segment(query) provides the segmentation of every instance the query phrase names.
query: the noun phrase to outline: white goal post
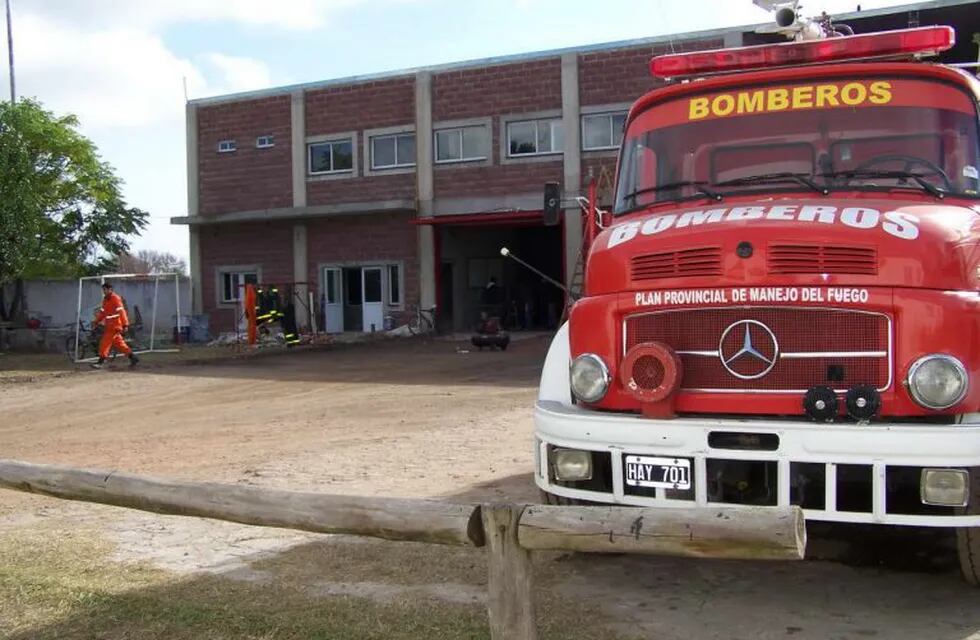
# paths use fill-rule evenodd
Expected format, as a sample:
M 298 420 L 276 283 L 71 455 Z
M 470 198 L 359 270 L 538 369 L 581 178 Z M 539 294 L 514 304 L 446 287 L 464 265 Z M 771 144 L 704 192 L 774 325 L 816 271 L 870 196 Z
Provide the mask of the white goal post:
M 156 333 L 158 321 L 161 281 L 165 289 L 173 286 L 174 313 L 176 318 L 176 328 L 178 339 L 182 334 L 182 317 L 180 301 L 180 273 L 164 273 L 160 274 L 110 274 L 80 277 L 78 281 L 78 294 L 76 319 L 74 329 L 74 359 L 77 364 L 98 360 L 97 355 L 80 357 L 83 337 L 82 332 L 86 325 L 86 321 L 83 317 L 83 308 L 90 310 L 94 317 L 95 308 L 102 303 L 101 283 L 108 281 L 113 284 L 115 290 L 127 303 L 127 311 L 130 316 L 130 325 L 134 324 L 134 315 L 138 306 L 127 298 L 126 293 L 136 292 L 136 283 L 142 284 L 152 282 L 152 294 L 149 290 L 140 292 L 143 300 L 152 300 L 149 333 L 146 340 L 140 339 L 133 349 L 133 353 L 175 353 L 180 351 L 177 347 L 159 348 L 166 341 L 159 340 Z M 93 283 L 97 285 L 86 287 L 86 283 Z M 91 323 L 91 316 L 86 320 Z M 87 330 L 92 328 L 89 323 Z M 140 310 L 140 316 L 145 315 Z

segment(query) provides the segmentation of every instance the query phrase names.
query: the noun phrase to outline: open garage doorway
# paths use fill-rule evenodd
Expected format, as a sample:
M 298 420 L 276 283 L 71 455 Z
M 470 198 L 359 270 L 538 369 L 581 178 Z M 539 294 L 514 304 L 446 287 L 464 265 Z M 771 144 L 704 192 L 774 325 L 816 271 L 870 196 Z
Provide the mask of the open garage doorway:
M 564 304 L 564 292 L 534 273 L 500 254 L 500 248 L 506 246 L 515 254 L 553 279 L 563 282 L 563 236 L 561 226 L 545 226 L 539 221 L 493 222 L 492 224 L 440 224 L 436 228 L 440 250 L 439 317 L 442 330 L 469 331 L 475 327 L 482 312 L 498 317 L 507 330 L 537 330 L 558 328 Z

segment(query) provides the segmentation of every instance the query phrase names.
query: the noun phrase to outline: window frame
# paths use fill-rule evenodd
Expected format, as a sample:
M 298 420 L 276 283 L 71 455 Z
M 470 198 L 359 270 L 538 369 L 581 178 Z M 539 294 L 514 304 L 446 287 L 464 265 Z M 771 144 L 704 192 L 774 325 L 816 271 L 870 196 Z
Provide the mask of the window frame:
M 306 177 L 345 175 L 350 175 L 354 174 L 357 162 L 356 145 L 351 137 L 334 137 L 329 139 L 306 141 Z M 313 157 L 312 155 L 313 147 L 329 145 L 331 148 L 331 168 L 334 164 L 334 158 L 333 145 L 346 143 L 350 145 L 351 151 L 351 167 L 347 169 L 336 169 L 332 168 L 325 171 L 313 171 L 312 162 Z
M 624 121 L 628 115 L 628 110 L 609 110 L 598 112 L 589 113 L 583 112 L 580 116 L 580 123 L 581 149 L 583 152 L 588 151 L 615 151 L 621 146 L 622 140 L 618 145 L 615 141 L 616 133 L 613 121 L 615 116 L 623 115 Z M 590 147 L 586 147 L 586 123 L 587 119 L 597 118 L 604 117 L 608 119 L 608 123 L 611 145 L 606 146 Z M 624 129 L 621 134 L 625 133 Z
M 237 151 L 237 145 L 236 140 L 232 139 L 227 139 L 225 140 L 219 140 L 217 146 L 217 153 L 221 154 L 226 153 L 232 153 Z
M 305 145 L 304 151 L 306 155 L 305 166 L 305 180 L 311 182 L 349 179 L 357 177 L 361 174 L 360 163 L 360 149 L 357 131 L 348 131 L 306 136 L 304 141 Z M 352 155 L 352 169 L 348 171 L 310 173 L 311 166 L 310 157 L 310 145 L 326 142 L 341 142 L 350 140 Z
M 556 117 L 534 118 L 508 120 L 505 125 L 507 157 L 513 159 L 532 157 L 558 155 L 564 153 L 564 132 L 562 132 L 562 148 L 555 150 L 555 125 L 561 126 L 563 123 L 562 117 Z M 532 123 L 535 125 L 535 151 L 526 153 L 512 153 L 511 148 L 511 127 L 514 125 Z M 547 123 L 550 129 L 551 150 L 541 152 L 538 148 L 539 132 L 541 123 Z
M 256 149 L 265 149 L 272 148 L 276 145 L 274 140 L 275 136 L 271 134 L 261 135 L 257 137 L 255 145 Z
M 400 309 L 404 308 L 404 268 L 401 262 L 385 263 L 385 279 L 386 289 L 384 298 L 386 306 L 391 308 Z M 392 296 L 392 269 L 397 270 L 395 279 L 399 295 L 398 300 L 394 300 Z
M 224 295 L 225 287 L 225 276 L 231 275 L 238 276 L 242 276 L 242 282 L 244 285 L 244 276 L 250 275 L 254 275 L 258 285 L 262 282 L 262 278 L 261 267 L 257 265 L 229 265 L 216 267 L 215 268 L 216 292 L 215 293 L 216 303 L 218 307 L 236 307 L 241 302 L 241 298 L 231 299 L 225 299 Z M 235 291 L 244 291 L 236 285 Z
M 417 157 L 413 157 L 412 163 L 398 163 L 398 156 L 399 138 L 407 137 L 411 136 L 415 145 L 417 145 L 416 135 L 414 131 L 408 132 L 399 132 L 373 135 L 368 138 L 369 152 L 369 165 L 372 172 L 380 172 L 403 169 L 414 169 L 417 164 Z M 376 165 L 375 162 L 374 145 L 378 140 L 394 139 L 394 164 Z
M 449 164 L 484 162 L 489 160 L 491 139 L 489 126 L 482 121 L 469 124 L 461 124 L 449 126 L 442 126 L 434 127 L 433 134 L 433 162 L 440 165 Z M 468 157 L 464 155 L 463 135 L 466 129 L 480 130 L 484 137 L 483 143 L 484 155 Z M 440 159 L 439 152 L 438 135 L 446 133 L 457 133 L 459 142 L 460 158 Z

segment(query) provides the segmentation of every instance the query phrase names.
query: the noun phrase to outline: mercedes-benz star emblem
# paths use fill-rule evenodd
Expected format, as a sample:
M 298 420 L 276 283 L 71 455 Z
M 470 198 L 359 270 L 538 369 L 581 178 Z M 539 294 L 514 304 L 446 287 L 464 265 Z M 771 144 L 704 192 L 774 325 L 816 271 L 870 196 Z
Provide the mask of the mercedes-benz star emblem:
M 761 322 L 747 319 L 734 322 L 725 329 L 720 339 L 718 353 L 724 368 L 735 377 L 745 380 L 761 378 L 771 371 L 778 359 L 779 349 L 777 340 L 771 329 Z

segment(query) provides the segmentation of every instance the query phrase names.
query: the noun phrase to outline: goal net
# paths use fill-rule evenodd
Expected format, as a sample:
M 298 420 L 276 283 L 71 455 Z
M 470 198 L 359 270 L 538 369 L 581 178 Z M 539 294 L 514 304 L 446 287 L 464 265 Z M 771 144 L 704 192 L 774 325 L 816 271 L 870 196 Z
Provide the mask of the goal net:
M 177 352 L 187 315 L 181 313 L 180 278 L 178 274 L 169 273 L 165 274 L 111 274 L 79 278 L 77 308 L 73 346 L 69 341 L 69 349 L 73 348 L 75 362 L 90 362 L 98 359 L 97 347 L 102 331 L 94 325 L 93 320 L 102 303 L 103 297 L 101 287 L 104 281 L 112 283 L 114 291 L 122 298 L 129 318 L 130 330 L 124 337 L 135 353 L 166 352 Z

